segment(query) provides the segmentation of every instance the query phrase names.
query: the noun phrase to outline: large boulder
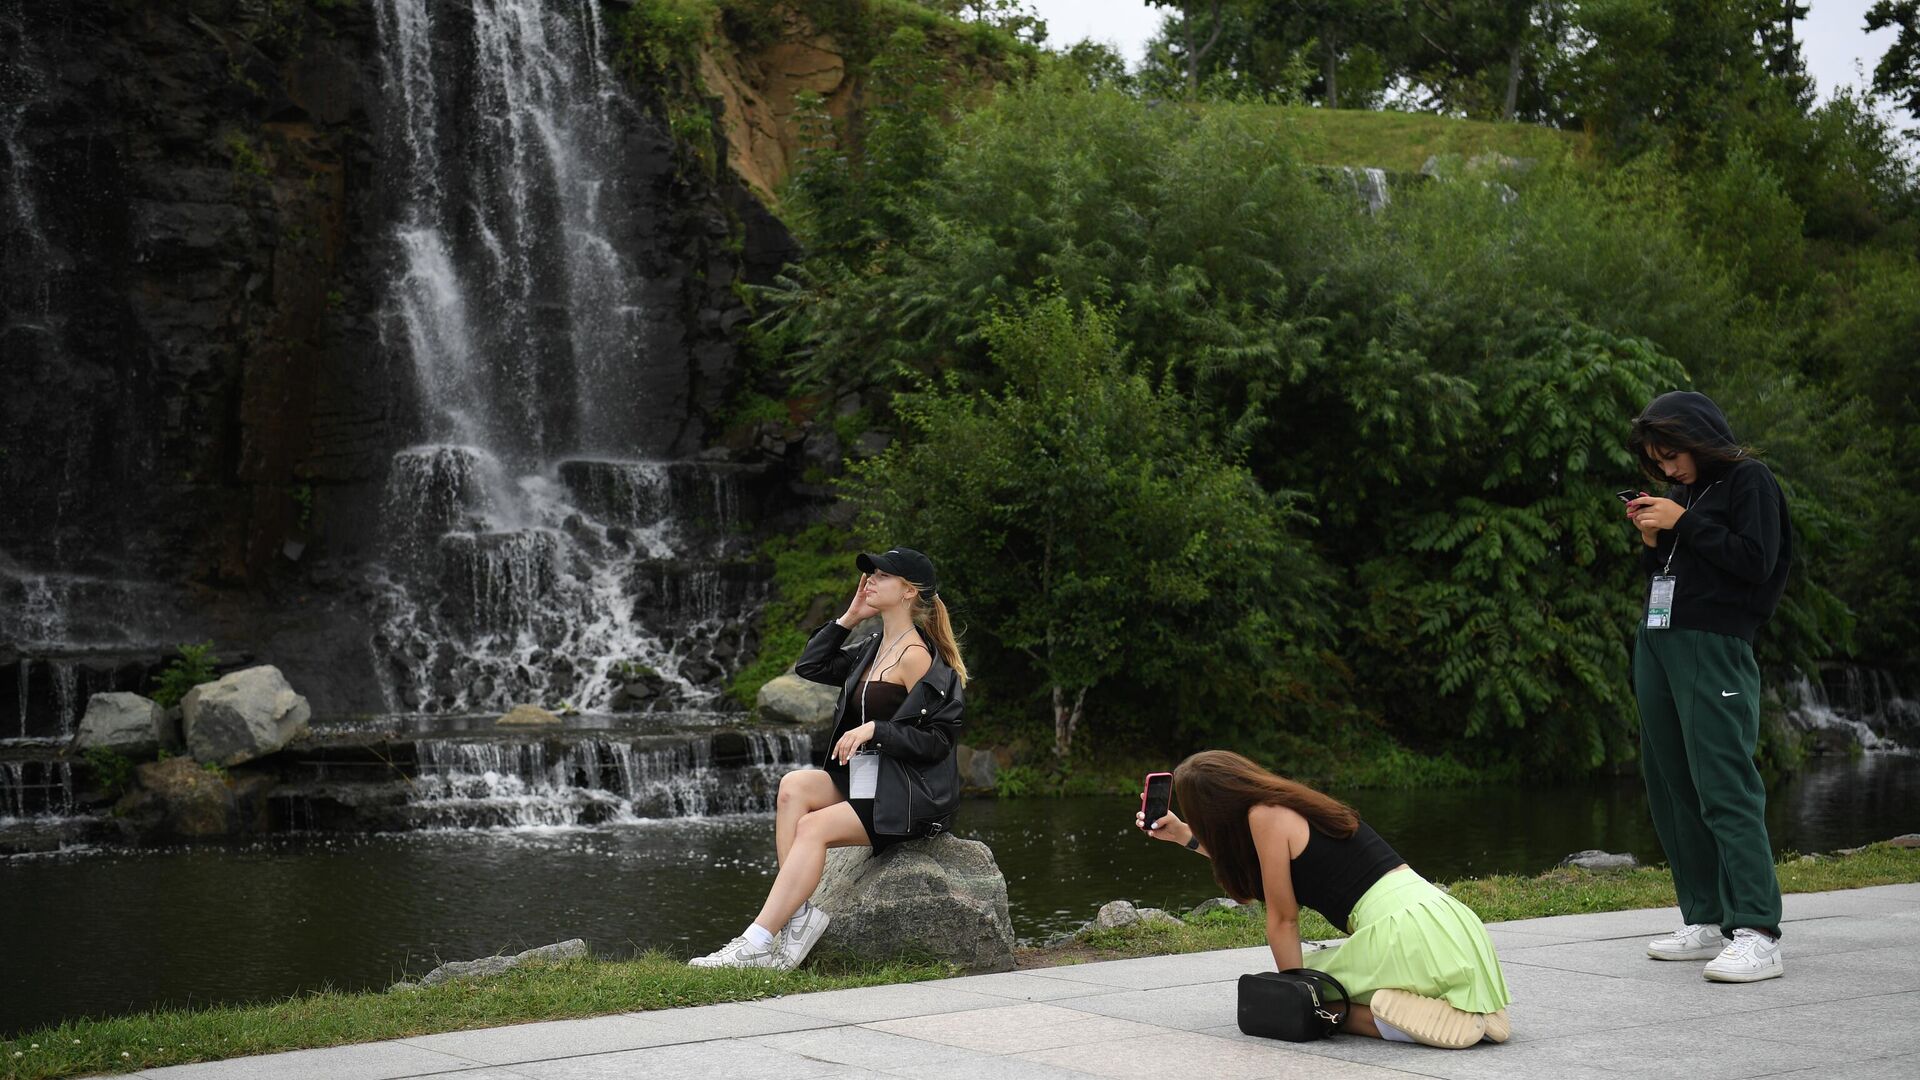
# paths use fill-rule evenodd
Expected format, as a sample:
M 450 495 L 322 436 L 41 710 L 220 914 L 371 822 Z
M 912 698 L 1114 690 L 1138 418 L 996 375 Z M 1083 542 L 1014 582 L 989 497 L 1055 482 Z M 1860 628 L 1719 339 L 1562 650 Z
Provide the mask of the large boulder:
M 97 748 L 109 750 L 132 757 L 151 757 L 161 749 L 178 750 L 182 746 L 177 724 L 171 723 L 169 711 L 147 697 L 127 692 L 106 692 L 91 695 L 74 740 L 75 748 L 83 751 Z
M 769 681 L 761 687 L 756 698 L 756 718 L 764 722 L 786 723 L 804 726 L 825 726 L 831 723 L 839 695 L 834 687 L 812 682 L 788 672 Z
M 272 777 L 205 767 L 186 757 L 176 757 L 140 765 L 135 771 L 137 786 L 117 803 L 115 811 L 144 841 L 178 841 L 268 832 L 270 823 L 266 796 L 273 783 Z
M 874 858 L 865 846 L 830 850 L 827 867 L 811 901 L 833 918 L 814 950 L 812 956 L 882 962 L 911 958 L 947 962 L 967 971 L 1003 971 L 1012 969 L 1014 937 L 1009 915 L 1005 880 L 986 844 L 945 835 L 901 844 Z
M 264 665 L 233 672 L 215 681 L 194 687 L 182 701 L 184 734 L 188 751 L 199 761 L 231 766 L 276 752 L 307 729 L 311 711 L 305 698 L 293 691 L 278 668 Z

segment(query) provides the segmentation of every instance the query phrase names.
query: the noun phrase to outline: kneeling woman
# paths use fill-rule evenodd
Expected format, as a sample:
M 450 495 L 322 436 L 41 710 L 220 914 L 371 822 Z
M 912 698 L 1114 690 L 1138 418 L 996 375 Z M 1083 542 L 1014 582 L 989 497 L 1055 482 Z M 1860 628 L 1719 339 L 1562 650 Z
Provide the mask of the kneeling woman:
M 1189 757 L 1174 771 L 1174 795 L 1187 820 L 1170 813 L 1153 823 L 1136 820 L 1154 836 L 1195 849 L 1213 861 L 1216 881 L 1237 901 L 1265 901 L 1267 938 L 1279 970 L 1310 966 L 1335 977 L 1355 999 L 1343 1030 L 1365 1035 L 1460 1049 L 1486 1039 L 1503 1043 L 1511 1032 L 1504 1008 L 1511 1000 L 1490 939 L 1475 913 L 1415 873 L 1350 807 L 1315 790 L 1276 775 L 1231 751 L 1205 751 Z M 1301 906 L 1311 907 L 1351 935 L 1345 943 L 1303 962 L 1297 915 Z
M 697 967 L 762 967 L 788 970 L 800 965 L 827 927 L 830 916 L 807 902 L 822 877 L 827 848 L 865 845 L 877 854 L 894 844 L 947 830 L 960 796 L 954 752 L 966 673 L 930 559 L 915 550 L 896 548 L 881 554 L 861 554 L 855 561 L 865 576 L 843 616 L 814 633 L 796 664 L 795 673 L 812 681 L 840 687 L 830 752 L 824 769 L 800 769 L 783 776 L 778 793 L 775 838 L 779 870 L 763 908 L 743 933 L 721 949 L 689 962 Z M 847 638 L 855 625 L 878 614 L 882 630 L 848 645 Z

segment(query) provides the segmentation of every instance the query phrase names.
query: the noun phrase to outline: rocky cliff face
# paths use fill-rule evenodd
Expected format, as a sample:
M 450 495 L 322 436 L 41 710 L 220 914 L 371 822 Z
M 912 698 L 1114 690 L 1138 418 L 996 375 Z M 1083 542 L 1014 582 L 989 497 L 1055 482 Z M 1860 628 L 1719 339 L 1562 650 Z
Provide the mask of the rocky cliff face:
M 258 656 L 276 661 L 323 715 L 383 709 L 365 615 L 373 601 L 364 567 L 380 555 L 393 455 L 421 441 L 423 402 L 395 333 L 390 294 L 394 192 L 384 154 L 378 1 L 192 0 L 160 5 L 123 0 L 0 0 L 0 557 L 0 737 L 67 731 L 89 691 L 137 682 L 178 641 L 215 639 L 230 662 Z M 738 373 L 739 279 L 766 279 L 792 251 L 784 231 L 737 182 L 685 165 L 655 110 L 623 114 L 618 167 L 626 181 L 619 246 L 640 275 L 647 392 L 633 401 L 658 456 L 687 456 L 702 447 Z

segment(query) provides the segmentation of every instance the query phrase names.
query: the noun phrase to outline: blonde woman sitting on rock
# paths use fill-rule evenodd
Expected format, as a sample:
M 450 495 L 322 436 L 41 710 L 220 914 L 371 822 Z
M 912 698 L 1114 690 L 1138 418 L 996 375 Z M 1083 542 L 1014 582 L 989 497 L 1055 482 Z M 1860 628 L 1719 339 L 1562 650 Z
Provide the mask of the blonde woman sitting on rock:
M 691 966 L 793 969 L 803 961 L 829 925 L 830 916 L 808 901 L 822 878 L 828 848 L 867 845 L 877 854 L 896 844 L 946 831 L 959 802 L 960 786 L 954 748 L 961 719 L 966 672 L 930 559 L 916 550 L 897 548 L 878 554 L 862 554 L 855 560 L 864 577 L 843 616 L 814 633 L 795 665 L 798 676 L 841 688 L 826 767 L 793 771 L 782 778 L 777 799 L 775 839 L 779 870 L 762 910 L 741 934 L 717 951 L 690 961 Z M 848 644 L 853 627 L 877 614 L 881 631 Z

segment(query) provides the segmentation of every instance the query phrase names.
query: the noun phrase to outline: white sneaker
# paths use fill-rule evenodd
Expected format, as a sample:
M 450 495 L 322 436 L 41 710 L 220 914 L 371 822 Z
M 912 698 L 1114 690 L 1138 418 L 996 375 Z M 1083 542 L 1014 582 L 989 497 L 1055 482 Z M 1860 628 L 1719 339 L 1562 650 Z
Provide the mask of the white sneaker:
M 1741 928 L 1735 930 L 1731 943 L 1704 967 L 1704 975 L 1707 980 L 1720 982 L 1741 983 L 1760 981 L 1780 977 L 1785 969 L 1778 940 L 1758 931 Z
M 761 968 L 782 969 L 782 940 L 777 934 L 772 944 L 764 947 L 755 945 L 743 935 L 735 938 L 722 948 L 704 956 L 691 959 L 688 966 L 703 968 Z
M 830 914 L 809 903 L 804 904 L 783 929 L 781 934 L 784 958 L 781 966 L 783 970 L 791 970 L 798 967 L 805 959 L 827 928 L 831 920 Z
M 1729 945 L 1718 924 L 1687 924 L 1675 932 L 1652 940 L 1647 944 L 1647 954 L 1654 959 L 1672 961 L 1711 959 L 1719 955 Z

